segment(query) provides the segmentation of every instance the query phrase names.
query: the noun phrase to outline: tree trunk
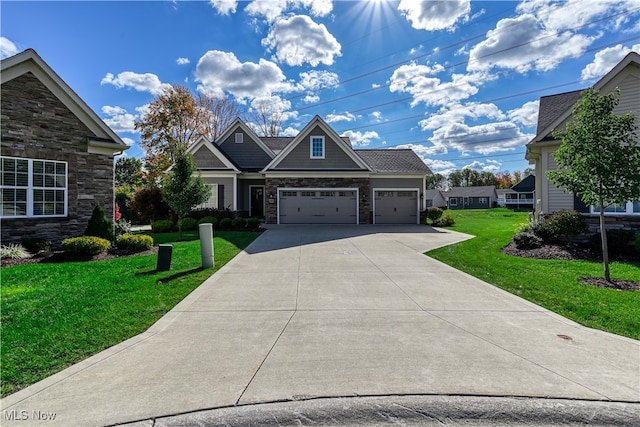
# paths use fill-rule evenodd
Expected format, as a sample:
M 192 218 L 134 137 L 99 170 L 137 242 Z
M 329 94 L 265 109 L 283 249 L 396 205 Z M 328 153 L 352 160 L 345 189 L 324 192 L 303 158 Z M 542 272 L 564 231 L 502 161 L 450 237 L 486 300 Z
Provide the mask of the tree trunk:
M 604 268 L 604 277 L 607 281 L 611 281 L 609 267 L 608 244 L 605 223 L 605 209 L 604 204 L 602 201 L 600 204 L 600 227 L 601 231 L 602 251 L 603 260 Z

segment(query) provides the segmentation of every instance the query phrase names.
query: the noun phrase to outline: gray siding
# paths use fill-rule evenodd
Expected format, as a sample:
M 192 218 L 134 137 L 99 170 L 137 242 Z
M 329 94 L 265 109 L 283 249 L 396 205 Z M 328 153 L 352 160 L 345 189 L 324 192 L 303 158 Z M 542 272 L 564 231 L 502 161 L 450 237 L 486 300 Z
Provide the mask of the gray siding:
M 238 211 L 249 211 L 250 186 L 265 186 L 265 179 L 238 179 Z
M 548 213 L 549 213 L 561 210 L 571 210 L 574 208 L 573 195 L 565 190 L 557 187 L 550 180 L 546 180 L 547 184 L 548 204 Z M 548 170 L 554 170 L 558 168 L 552 152 L 547 153 Z
M 233 210 L 234 197 L 233 190 L 233 178 L 212 178 L 206 177 L 202 180 L 207 184 L 213 184 L 224 185 L 223 206 L 218 206 L 218 209 L 222 209 L 227 208 Z
M 278 165 L 274 170 L 283 169 L 292 169 L 296 170 L 305 169 L 309 169 L 313 170 L 322 169 L 332 170 L 339 169 L 349 169 L 362 170 L 337 144 L 317 125 Z M 310 136 L 324 136 L 325 140 L 325 159 L 310 159 Z
M 640 112 L 640 77 L 632 75 L 628 75 L 619 83 L 618 87 L 620 91 L 619 103 L 615 110 L 614 110 L 616 114 L 623 114 L 628 112 L 632 112 L 636 118 L 636 124 L 639 124 Z
M 229 169 L 213 152 L 203 145 L 193 155 L 194 163 L 198 169 Z
M 262 148 L 245 133 L 238 129 L 238 132 L 232 132 L 229 137 L 222 142 L 219 147 L 242 169 L 263 169 L 272 159 Z M 243 133 L 243 143 L 235 143 L 235 133 Z

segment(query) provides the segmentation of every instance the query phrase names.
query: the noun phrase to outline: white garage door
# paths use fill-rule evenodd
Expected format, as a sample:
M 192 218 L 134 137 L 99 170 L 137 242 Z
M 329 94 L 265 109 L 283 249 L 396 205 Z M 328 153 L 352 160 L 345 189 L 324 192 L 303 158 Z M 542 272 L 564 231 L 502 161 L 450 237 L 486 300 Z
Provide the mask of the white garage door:
M 418 224 L 418 196 L 419 190 L 374 190 L 375 203 L 374 206 L 374 216 L 376 224 Z
M 301 188 L 297 189 L 279 189 L 278 194 L 279 224 L 325 224 L 329 223 L 338 224 L 357 224 L 357 191 L 353 189 L 316 189 Z

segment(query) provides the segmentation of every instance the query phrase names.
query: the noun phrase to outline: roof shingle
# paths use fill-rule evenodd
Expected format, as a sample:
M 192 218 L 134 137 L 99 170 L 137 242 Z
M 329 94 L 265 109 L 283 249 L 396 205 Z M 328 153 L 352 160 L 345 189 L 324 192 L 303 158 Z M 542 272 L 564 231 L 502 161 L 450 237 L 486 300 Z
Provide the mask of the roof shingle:
M 384 173 L 419 173 L 430 174 L 431 170 L 413 150 L 409 149 L 356 149 L 355 151 L 375 172 Z

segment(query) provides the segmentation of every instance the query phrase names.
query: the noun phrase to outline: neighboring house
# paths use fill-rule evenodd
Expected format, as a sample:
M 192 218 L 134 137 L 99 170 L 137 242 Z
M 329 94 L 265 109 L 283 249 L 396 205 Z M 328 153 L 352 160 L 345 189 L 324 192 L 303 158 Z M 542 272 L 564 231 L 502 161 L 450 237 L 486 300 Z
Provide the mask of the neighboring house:
M 508 191 L 504 193 L 504 206 L 508 208 L 523 209 L 529 209 L 533 210 L 535 207 L 535 175 L 529 175 L 517 184 L 513 185 Z M 500 205 L 500 200 L 498 204 Z
M 348 223 L 352 224 L 387 223 L 419 223 L 419 212 L 423 210 L 426 175 L 432 172 L 412 150 L 374 149 L 353 149 L 348 138 L 339 136 L 320 116 L 316 116 L 294 137 L 260 137 L 239 118 L 213 143 L 203 138 L 189 148 L 203 179 L 212 189 L 211 197 L 202 207 L 234 210 L 245 216 L 265 218 L 266 223 L 276 224 L 299 223 Z
M 447 204 L 446 200 L 441 191 L 442 190 L 432 189 L 427 191 L 426 189 L 424 198 L 425 200 L 425 208 L 433 207 L 446 208 Z
M 595 207 L 585 206 L 581 199 L 561 188 L 556 187 L 547 177 L 547 171 L 556 169 L 556 163 L 553 155 L 561 143 L 551 135 L 554 129 L 562 130 L 572 117 L 573 106 L 581 97 L 581 91 L 575 91 L 540 98 L 537 134 L 527 145 L 526 159 L 535 166 L 535 178 L 536 198 L 540 203 L 536 210 L 543 213 L 549 213 L 561 210 L 576 210 L 590 217 L 597 216 L 599 211 Z M 640 114 L 640 54 L 631 52 L 607 74 L 593 86 L 604 95 L 620 88 L 620 101 L 615 111 L 618 115 L 633 111 L 638 125 Z M 606 215 L 610 217 L 608 223 L 640 229 L 640 201 L 628 201 L 623 206 L 613 206 L 606 209 Z
M 33 49 L 28 50 L 1 61 L 1 118 L 0 122 L 1 152 L 1 186 L 0 216 L 2 220 L 1 243 L 19 242 L 23 238 L 43 238 L 57 245 L 65 238 L 82 235 L 94 208 L 98 202 L 110 217 L 114 208 L 114 156 L 129 148 L 42 59 Z
M 474 186 L 470 187 L 453 187 L 447 192 L 443 193 L 449 209 L 476 209 L 491 208 L 497 206 L 497 193 L 494 186 Z
M 516 194 L 513 190 L 509 188 L 510 189 L 496 189 L 497 197 L 497 205 L 500 207 L 505 207 L 506 205 L 506 195 L 509 194 Z

